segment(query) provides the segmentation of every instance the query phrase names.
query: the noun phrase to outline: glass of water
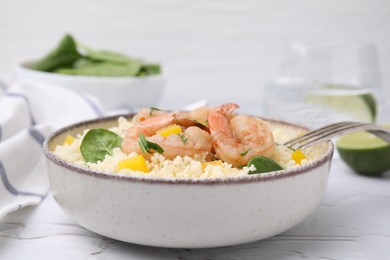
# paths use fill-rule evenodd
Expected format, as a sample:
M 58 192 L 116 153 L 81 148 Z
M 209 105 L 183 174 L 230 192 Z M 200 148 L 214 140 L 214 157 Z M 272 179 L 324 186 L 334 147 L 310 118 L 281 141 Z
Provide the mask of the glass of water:
M 352 121 L 375 122 L 378 116 L 378 100 L 380 96 L 381 81 L 377 49 L 374 44 L 339 45 L 319 46 L 315 47 L 298 44 L 292 44 L 283 49 L 276 67 L 266 87 L 263 103 L 265 115 L 269 117 L 290 121 L 314 128 L 341 121 Z

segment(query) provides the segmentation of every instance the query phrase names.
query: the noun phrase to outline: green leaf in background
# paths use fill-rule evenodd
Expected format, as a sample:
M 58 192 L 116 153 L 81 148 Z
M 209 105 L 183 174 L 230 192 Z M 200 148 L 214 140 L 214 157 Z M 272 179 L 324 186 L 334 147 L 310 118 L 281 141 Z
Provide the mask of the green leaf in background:
M 71 75 L 100 76 L 114 77 L 117 76 L 135 76 L 137 77 L 161 74 L 161 68 L 159 64 L 145 63 L 138 59 L 131 58 L 123 54 L 111 51 L 101 50 L 96 50 L 76 42 L 70 35 L 66 35 L 61 41 L 58 47 L 47 55 L 47 56 L 32 65 L 31 68 L 37 70 Z
M 101 63 L 93 63 L 87 66 L 76 68 L 69 68 L 59 69 L 55 71 L 56 73 L 72 75 L 98 76 L 135 76 L 139 69 L 139 66 L 136 64 L 128 64 L 122 65 L 111 63 L 103 62 Z
M 249 166 L 254 165 L 256 169 L 256 170 L 250 172 L 247 174 L 256 174 L 270 172 L 281 170 L 283 170 L 283 168 L 277 163 L 273 160 L 269 158 L 262 156 L 256 156 L 252 158 L 251 159 L 246 166 L 251 167 Z
M 59 45 L 53 50 L 40 60 L 31 65 L 31 69 L 50 72 L 55 70 L 59 68 L 71 67 L 75 61 L 81 57 L 77 50 L 75 40 L 69 35 L 65 35 L 62 39 Z
M 138 74 L 140 70 L 141 66 L 140 61 L 136 59 L 132 59 L 122 54 L 116 52 L 104 50 L 95 50 L 82 44 L 78 44 L 79 49 L 83 53 L 83 57 L 91 62 L 100 65 L 96 66 L 88 66 L 88 69 L 84 70 L 78 71 L 73 75 L 84 75 L 107 76 L 134 76 Z M 70 73 L 64 72 L 67 74 L 73 74 L 72 72 Z M 93 72 L 96 71 L 96 74 Z M 122 69 L 119 67 L 123 67 Z
M 82 57 L 75 61 L 75 62 L 72 67 L 73 69 L 77 69 L 87 67 L 89 67 L 98 63 L 98 62 L 91 60 L 87 58 Z
M 142 64 L 138 73 L 137 72 L 137 76 L 145 76 L 161 74 L 161 68 L 159 64 Z
M 124 64 L 131 63 L 138 63 L 141 61 L 134 59 L 132 59 L 122 54 L 116 52 L 104 50 L 95 50 L 82 44 L 78 43 L 77 45 L 83 56 L 91 60 L 105 62 Z
M 122 138 L 113 132 L 106 129 L 102 129 L 93 129 L 88 131 L 84 137 L 80 146 L 80 151 L 85 161 L 94 163 L 104 160 L 106 155 L 111 155 L 114 148 L 120 147 L 122 142 Z

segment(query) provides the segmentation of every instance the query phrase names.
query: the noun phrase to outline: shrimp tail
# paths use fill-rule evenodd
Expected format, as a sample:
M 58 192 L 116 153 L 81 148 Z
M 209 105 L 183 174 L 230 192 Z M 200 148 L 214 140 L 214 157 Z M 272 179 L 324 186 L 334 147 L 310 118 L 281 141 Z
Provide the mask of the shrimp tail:
M 239 108 L 239 105 L 234 103 L 229 103 L 225 104 L 215 109 L 219 112 L 222 112 L 225 116 L 229 116 L 233 113 L 235 109 Z

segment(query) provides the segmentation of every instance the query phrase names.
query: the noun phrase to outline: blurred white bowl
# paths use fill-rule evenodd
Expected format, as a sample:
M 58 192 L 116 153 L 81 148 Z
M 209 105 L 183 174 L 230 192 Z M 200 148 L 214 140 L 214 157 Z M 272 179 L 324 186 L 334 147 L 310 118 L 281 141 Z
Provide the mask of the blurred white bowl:
M 89 76 L 67 75 L 49 72 L 44 72 L 30 69 L 29 66 L 33 61 L 19 63 L 15 66 L 14 71 L 16 80 L 32 80 L 64 87 L 79 92 L 89 94 L 97 98 L 106 110 L 123 108 L 132 109 L 142 107 L 156 106 L 162 94 L 165 84 L 165 78 L 164 74 L 142 77 L 113 77 Z

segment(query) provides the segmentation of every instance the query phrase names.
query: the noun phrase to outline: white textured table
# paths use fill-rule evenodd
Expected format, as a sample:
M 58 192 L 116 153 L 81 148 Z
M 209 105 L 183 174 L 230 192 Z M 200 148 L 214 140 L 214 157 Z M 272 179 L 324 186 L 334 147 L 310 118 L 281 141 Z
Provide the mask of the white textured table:
M 314 213 L 302 223 L 296 227 L 278 236 L 264 240 L 238 246 L 209 249 L 178 249 L 156 248 L 124 243 L 100 236 L 80 227 L 65 215 L 57 205 L 51 195 L 47 196 L 43 203 L 36 207 L 26 208 L 5 217 L 0 223 L 0 259 L 132 259 L 370 259 L 377 260 L 390 258 L 390 175 L 386 174 L 383 178 L 372 178 L 356 175 L 341 161 L 335 157 L 332 167 L 327 191 L 320 205 Z

